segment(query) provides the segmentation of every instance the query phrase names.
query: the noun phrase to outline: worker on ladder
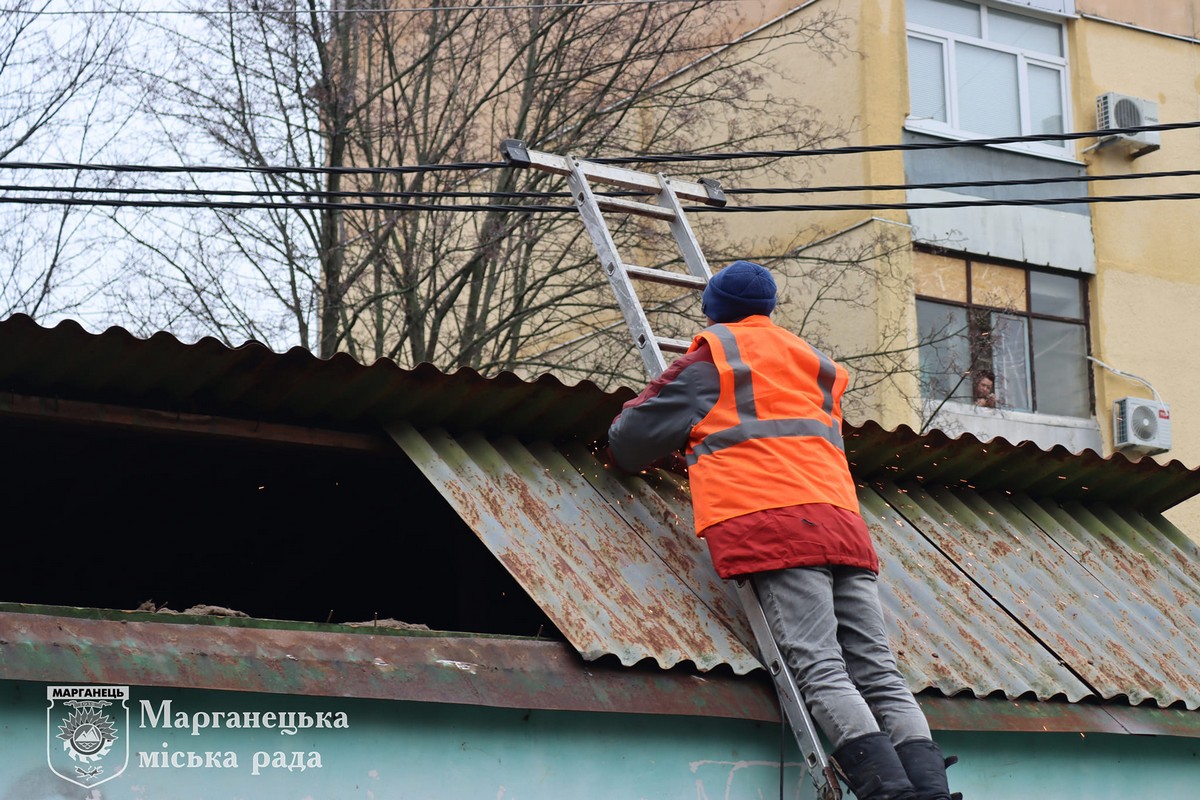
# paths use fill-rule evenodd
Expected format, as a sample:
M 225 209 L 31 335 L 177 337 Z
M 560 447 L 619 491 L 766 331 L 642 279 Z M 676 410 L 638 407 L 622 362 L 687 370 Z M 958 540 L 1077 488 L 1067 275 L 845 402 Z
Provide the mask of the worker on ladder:
M 950 800 L 945 761 L 922 712 L 900 674 L 888 642 L 876 585 L 879 562 L 860 510 L 841 439 L 841 397 L 849 380 L 844 368 L 769 318 L 776 305 L 776 283 L 768 270 L 757 264 L 738 260 L 716 274 L 704 289 L 701 305 L 709 326 L 695 337 L 688 352 L 676 360 L 636 398 L 626 403 L 609 430 L 609 451 L 620 468 L 635 472 L 674 453 L 685 452 L 697 533 L 706 539 L 716 571 L 724 578 L 752 580 L 774 636 L 817 723 L 833 747 L 834 768 L 859 800 Z

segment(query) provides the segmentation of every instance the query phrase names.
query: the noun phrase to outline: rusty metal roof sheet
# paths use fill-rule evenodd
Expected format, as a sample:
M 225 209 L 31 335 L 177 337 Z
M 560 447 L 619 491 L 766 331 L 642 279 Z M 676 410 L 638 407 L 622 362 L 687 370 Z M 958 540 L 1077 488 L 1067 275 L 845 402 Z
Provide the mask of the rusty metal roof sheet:
M 735 590 L 717 577 L 708 562 L 706 549 L 692 532 L 685 500 L 679 499 L 680 483 L 662 478 L 656 492 L 647 481 L 618 478 L 580 445 L 556 447 L 546 443 L 523 444 L 511 436 L 491 440 L 479 435 L 452 436 L 444 431 L 419 432 L 405 423 L 392 427 L 391 434 L 449 502 L 587 660 L 614 653 L 626 666 L 650 657 L 665 669 L 688 659 L 703 671 L 725 663 L 740 675 L 759 668 L 748 627 L 741 616 Z
M 1190 709 L 1200 708 L 1200 640 L 1195 635 L 1200 629 L 1200 549 L 1161 517 L 1103 504 L 1058 503 L 1024 494 L 965 491 L 956 488 L 883 485 L 876 490 L 962 573 L 1028 633 L 1027 651 L 1047 652 L 1088 686 L 1087 696 L 1109 699 L 1123 696 L 1135 705 L 1150 700 L 1161 707 L 1181 702 Z M 973 658 L 990 662 L 996 651 L 981 648 Z
M 878 480 L 860 485 L 860 502 L 882 560 L 881 596 L 900 667 L 914 691 L 935 690 L 945 695 L 1099 699 L 1200 708 L 1200 643 L 1200 549 L 1159 515 L 995 491 Z M 424 431 L 400 424 L 391 430 L 398 442 L 586 659 L 615 654 L 625 665 L 651 658 L 665 668 L 687 660 L 703 671 L 724 663 L 740 675 L 759 666 L 734 592 L 716 576 L 692 530 L 686 484 L 668 473 L 626 477 L 608 468 L 586 448 Z
M 703 671 L 724 664 L 740 674 L 754 668 L 753 650 L 733 592 L 713 574 L 703 545 L 692 536 L 687 485 L 672 475 L 620 476 L 609 471 L 581 444 L 602 432 L 628 392 L 606 393 L 589 384 L 567 387 L 551 377 L 528 382 L 510 374 L 488 379 L 466 369 L 447 375 L 427 365 L 404 371 L 387 361 L 364 367 L 343 356 L 321 361 L 300 350 L 278 355 L 254 344 L 230 349 L 210 339 L 187 345 L 164 333 L 142 340 L 118 328 L 92 335 L 70 322 L 44 329 L 25 317 L 0 321 L 0 391 L 224 415 L 354 430 L 385 427 L 586 658 L 612 654 L 628 665 L 649 658 L 664 666 L 690 661 Z M 1194 644 L 1200 621 L 1200 551 L 1158 513 L 1200 491 L 1199 473 L 1175 461 L 1165 464 L 991 440 L 886 430 L 871 422 L 846 426 L 847 451 L 884 566 L 881 592 L 902 668 L 912 688 L 956 695 L 1113 700 L 1200 708 L 1200 653 Z
M 919 529 L 927 541 L 1002 612 L 1024 631 L 1025 653 L 1051 656 L 1075 677 L 1071 681 L 1054 677 L 1067 699 L 1124 697 L 1134 704 L 1151 701 L 1162 708 L 1181 701 L 1190 710 L 1200 706 L 1200 639 L 1200 548 L 1161 517 L 1103 504 L 1058 503 L 1024 494 L 880 483 L 875 488 L 900 520 Z M 1005 653 L 988 638 L 973 656 L 993 677 L 1000 674 Z M 994 631 L 991 621 L 981 618 L 958 638 L 959 644 Z M 909 595 L 916 575 L 904 569 L 887 575 Z M 918 649 L 916 658 L 932 661 L 935 657 Z M 1029 687 L 1041 698 L 1049 686 Z M 920 673 L 935 674 L 934 665 L 926 663 Z M 950 601 L 957 604 L 965 593 L 959 592 Z

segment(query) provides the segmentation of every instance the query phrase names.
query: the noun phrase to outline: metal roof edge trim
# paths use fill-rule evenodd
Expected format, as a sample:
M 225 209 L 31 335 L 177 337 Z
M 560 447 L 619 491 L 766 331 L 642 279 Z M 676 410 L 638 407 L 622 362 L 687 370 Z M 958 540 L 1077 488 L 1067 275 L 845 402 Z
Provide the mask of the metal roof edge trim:
M 494 637 L 450 636 L 427 633 L 392 635 L 220 626 L 164 621 L 131 621 L 0 611 L 0 680 L 123 685 L 360 698 L 565 711 L 714 717 L 779 722 L 777 699 L 765 677 L 742 677 L 583 663 L 567 643 Z M 916 697 L 934 731 L 1058 733 L 1099 733 L 1200 738 L 1200 711 L 1015 699 L 947 697 L 923 694 Z
M 1111 703 L 1091 704 L 1025 699 L 966 698 L 918 695 L 917 699 L 932 729 L 936 731 L 1047 733 L 1104 733 L 1120 735 L 1160 735 L 1200 739 L 1200 712 L 1183 709 L 1139 706 L 1123 706 Z
M 509 708 L 722 717 L 741 719 L 777 719 L 776 701 L 768 681 L 751 678 L 703 678 L 687 672 L 633 669 L 584 662 L 567 643 L 498 637 L 440 635 L 428 633 L 380 635 L 370 633 L 251 627 L 93 618 L 52 614 L 0 611 L 0 680 L 88 684 L 93 683 L 462 704 Z

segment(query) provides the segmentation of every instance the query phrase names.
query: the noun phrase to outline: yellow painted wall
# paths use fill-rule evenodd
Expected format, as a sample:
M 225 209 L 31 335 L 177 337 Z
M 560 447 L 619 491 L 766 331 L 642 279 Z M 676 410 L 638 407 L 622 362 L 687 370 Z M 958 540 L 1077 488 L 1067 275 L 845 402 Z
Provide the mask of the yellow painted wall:
M 1076 12 L 1082 15 L 1092 15 L 1157 31 L 1181 36 L 1194 37 L 1200 28 L 1200 0 L 1076 0 Z
M 820 18 L 833 14 L 846 38 L 836 52 L 824 55 L 802 41 L 804 36 L 755 60 L 766 80 L 760 91 L 810 106 L 821 123 L 840 134 L 811 144 L 814 148 L 896 143 L 901 140 L 908 95 L 903 0 L 821 0 L 809 2 L 766 2 L 762 19 L 772 19 L 771 30 L 803 30 Z M 887 256 L 877 262 L 881 278 L 855 295 L 871 308 L 844 304 L 818 326 L 836 354 L 871 352 L 884 339 L 893 347 L 908 344 L 896 331 L 915 328 L 906 214 L 900 211 L 842 210 L 729 215 L 722 218 L 719 232 L 706 230 L 714 269 L 732 257 L 758 257 L 770 265 L 771 258 L 800 249 L 801 257 L 837 257 L 871 246 Z M 904 182 L 903 159 L 899 152 L 848 154 L 790 159 L 755 175 L 741 175 L 729 186 L 846 186 Z M 915 422 L 918 393 L 915 350 L 906 354 L 908 372 L 857 396 L 846 412 L 851 421 L 876 420 L 888 427 Z M 774 263 L 782 277 L 779 322 L 799 331 L 817 287 L 783 273 L 802 274 L 811 267 L 800 260 Z M 736 205 L 825 204 L 903 202 L 903 191 L 735 196 Z M 796 13 L 773 17 L 768 12 L 783 12 L 790 8 Z M 857 286 L 858 275 L 845 280 Z
M 1195 201 L 1150 201 L 1093 205 L 1093 229 L 1096 243 L 1097 275 L 1091 286 L 1092 353 L 1113 367 L 1138 375 L 1153 384 L 1172 411 L 1173 450 L 1156 457 L 1161 461 L 1177 459 L 1190 467 L 1200 466 L 1200 359 L 1188 346 L 1194 337 L 1196 309 L 1200 309 L 1200 272 L 1194 263 L 1200 248 L 1200 205 Z M 1070 26 L 1074 110 L 1079 130 L 1095 127 L 1095 96 L 1113 91 L 1158 102 L 1160 122 L 1200 120 L 1200 45 L 1084 17 Z M 1134 159 L 1113 147 L 1082 153 L 1094 140 L 1080 141 L 1081 156 L 1092 175 L 1119 175 L 1195 168 L 1200 161 L 1200 138 L 1194 129 L 1161 133 L 1161 150 Z M 1078 0 L 1078 10 L 1183 35 L 1193 35 L 1200 2 L 1145 3 L 1140 0 Z M 1097 410 L 1107 446 L 1111 446 L 1111 411 L 1113 400 L 1125 396 L 1150 397 L 1145 386 L 1096 368 Z M 1193 192 L 1194 183 L 1184 177 L 1093 183 L 1093 195 Z M 1189 532 L 1200 531 L 1200 501 L 1191 501 L 1167 515 Z

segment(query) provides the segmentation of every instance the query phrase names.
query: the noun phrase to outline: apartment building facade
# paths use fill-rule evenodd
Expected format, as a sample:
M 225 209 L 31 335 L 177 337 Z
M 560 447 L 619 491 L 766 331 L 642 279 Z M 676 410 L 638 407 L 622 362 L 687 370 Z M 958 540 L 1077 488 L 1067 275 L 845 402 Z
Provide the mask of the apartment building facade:
M 1200 40 L 1196 36 L 1200 2 L 1144 3 L 1133 0 L 886 0 L 837 4 L 847 38 L 845 52 L 831 62 L 802 48 L 783 49 L 767 67 L 773 92 L 796 94 L 846 131 L 849 146 L 881 146 L 865 153 L 827 156 L 813 185 L 860 187 L 837 195 L 810 195 L 795 202 L 863 207 L 748 215 L 738 221 L 744 242 L 804 230 L 816 251 L 852 237 L 885 236 L 901 244 L 888 257 L 897 282 L 874 285 L 868 308 L 848 309 L 829 323 L 832 343 L 868 349 L 888 342 L 906 366 L 868 392 L 854 414 L 892 425 L 1034 442 L 1043 447 L 1200 463 L 1200 426 L 1187 423 L 1200 413 L 1200 378 L 1186 349 L 1191 309 L 1200 306 L 1200 277 L 1189 262 L 1200 241 L 1195 202 L 1169 196 L 1189 192 L 1188 177 L 1162 174 L 1191 169 L 1200 155 L 1195 129 L 1137 131 L 1138 127 L 1200 119 Z M 775 25 L 795 24 L 827 5 L 820 0 L 767 7 Z M 1200 529 L 1200 510 L 1180 508 L 1174 518 L 1186 529 Z M 804 297 L 804 272 L 785 279 L 785 297 Z M 1102 137 L 1077 134 L 1114 128 L 1126 132 Z M 979 146 L 974 140 L 1014 138 L 1018 141 Z M 894 343 L 897 328 L 909 350 Z

